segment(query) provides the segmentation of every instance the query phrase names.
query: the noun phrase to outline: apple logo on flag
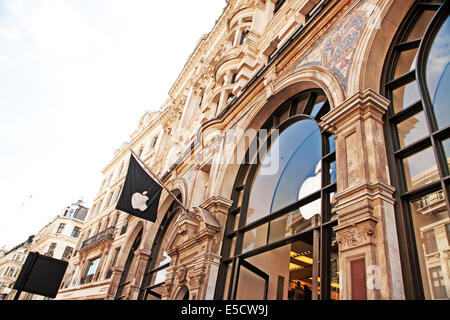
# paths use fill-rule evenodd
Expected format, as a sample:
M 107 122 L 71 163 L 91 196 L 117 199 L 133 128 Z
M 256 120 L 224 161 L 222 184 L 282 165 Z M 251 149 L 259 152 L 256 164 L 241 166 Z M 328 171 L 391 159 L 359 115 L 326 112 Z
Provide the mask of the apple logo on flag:
M 134 193 L 131 199 L 131 202 L 133 209 L 137 209 L 141 211 L 143 211 L 147 210 L 148 207 L 146 203 L 149 199 L 150 198 L 146 196 L 147 192 L 148 191 L 144 191 L 142 194 L 138 192 Z

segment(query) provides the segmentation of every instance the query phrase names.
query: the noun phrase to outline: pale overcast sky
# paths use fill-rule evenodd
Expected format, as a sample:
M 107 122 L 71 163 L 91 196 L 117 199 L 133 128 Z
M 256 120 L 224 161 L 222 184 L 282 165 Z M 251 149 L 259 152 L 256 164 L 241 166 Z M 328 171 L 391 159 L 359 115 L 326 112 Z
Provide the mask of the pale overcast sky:
M 201 36 L 210 31 L 226 5 L 226 0 L 161 1 L 145 0 L 0 0 L 0 247 L 5 246 L 9 249 L 36 233 L 60 213 L 61 209 L 83 197 L 90 207 L 102 181 L 101 171 L 113 155 L 113 150 L 121 145 L 137 127 L 138 121 L 145 110 L 158 110 L 166 100 L 170 89 Z

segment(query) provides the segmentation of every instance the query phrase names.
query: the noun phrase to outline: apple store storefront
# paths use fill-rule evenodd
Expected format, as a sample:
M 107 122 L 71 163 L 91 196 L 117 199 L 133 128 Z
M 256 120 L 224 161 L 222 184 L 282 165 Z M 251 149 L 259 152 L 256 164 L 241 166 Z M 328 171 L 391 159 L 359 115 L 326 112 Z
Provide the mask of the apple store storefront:
M 424 64 L 434 62 L 441 51 L 435 45 L 449 42 L 448 2 L 410 2 L 409 13 L 398 5 L 389 14 L 403 10 L 404 19 L 389 37 L 393 40 L 385 44 L 387 53 L 379 56 L 380 90 L 369 89 L 337 102 L 325 86 L 293 86 L 284 78 L 287 90 L 275 93 L 279 95 L 246 119 L 260 131 L 249 144 L 243 161 L 233 169 L 227 164 L 213 172 L 216 185 L 197 208 L 200 217 L 204 213 L 202 223 L 187 220 L 175 203 L 165 205 L 142 277 L 138 299 L 294 300 L 381 299 L 446 299 L 450 296 L 449 269 L 450 220 L 448 215 L 450 175 L 450 132 L 447 99 L 444 99 L 449 77 L 448 65 L 427 69 L 437 74 L 424 74 Z M 187 203 L 191 195 L 181 188 L 178 193 L 180 202 Z M 436 80 L 432 92 L 428 92 L 425 79 L 431 77 Z M 134 258 L 131 254 L 125 266 L 125 276 Z M 370 288 L 369 276 L 376 274 L 374 287 Z M 195 225 L 203 225 L 206 231 L 198 229 L 185 231 Z M 187 236 L 178 242 L 174 240 L 184 232 Z M 128 283 L 123 274 L 119 287 Z M 179 247 L 184 246 L 182 258 Z M 204 256 L 206 263 L 199 267 Z
M 332 215 L 330 203 L 336 190 L 336 178 L 334 136 L 320 129 L 317 121 L 330 110 L 325 94 L 319 91 L 309 91 L 296 96 L 287 101 L 268 119 L 263 128 L 269 130 L 278 129 L 278 139 L 267 139 L 263 150 L 250 147 L 249 150 L 257 150 L 254 155 L 247 152 L 246 159 L 247 164 L 241 165 L 233 189 L 232 199 L 233 204 L 229 212 L 221 255 L 222 261 L 216 295 L 216 299 L 319 299 L 324 297 L 338 300 L 338 251 L 332 227 L 337 224 L 336 217 Z M 264 171 L 274 161 L 278 161 L 276 173 L 272 174 Z M 270 153 L 276 149 L 276 158 Z M 254 144 L 261 140 L 255 138 Z

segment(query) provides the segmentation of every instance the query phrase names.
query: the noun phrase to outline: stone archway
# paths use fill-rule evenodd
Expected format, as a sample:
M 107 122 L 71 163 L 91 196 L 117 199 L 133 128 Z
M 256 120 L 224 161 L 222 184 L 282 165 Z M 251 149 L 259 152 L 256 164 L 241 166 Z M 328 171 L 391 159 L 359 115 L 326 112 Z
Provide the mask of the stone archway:
M 413 0 L 396 1 L 392 0 L 380 0 L 374 5 L 376 13 L 372 16 L 363 32 L 355 53 L 355 60 L 349 73 L 348 87 L 347 92 L 349 96 L 361 91 L 371 89 L 378 93 L 380 90 L 380 86 L 383 64 L 393 38 L 400 24 L 403 19 L 399 18 L 405 16 L 415 1 Z
M 329 70 L 323 67 L 317 66 L 304 66 L 279 78 L 272 79 L 270 72 L 266 78 L 271 80 L 266 82 L 266 99 L 262 99 L 240 120 L 239 127 L 244 129 L 239 131 L 242 133 L 252 130 L 256 132 L 263 124 L 266 120 L 282 103 L 298 93 L 312 89 L 321 89 L 325 94 L 330 104 L 330 108 L 333 109 L 342 104 L 346 98 L 345 91 L 337 77 Z M 214 168 L 217 172 L 217 177 L 211 194 L 215 195 L 228 199 L 231 197 L 232 188 L 240 165 L 232 162 L 231 158 L 235 156 L 236 150 L 242 148 L 248 138 L 252 139 L 254 137 L 243 135 L 236 137 L 237 141 L 233 150 L 224 150 L 229 157 L 221 160 L 218 168 Z M 219 124 L 215 123 L 211 123 L 211 127 L 205 128 L 202 134 L 205 139 L 213 130 L 219 132 Z
M 123 247 L 116 267 L 114 267 L 110 286 L 108 292 L 107 299 L 114 299 L 123 296 L 129 299 L 134 295 L 135 281 L 130 280 L 128 284 L 124 287 L 125 278 L 130 278 L 137 280 L 133 276 L 136 270 L 141 262 L 142 258 L 141 250 L 139 250 L 142 244 L 142 239 L 144 232 L 144 224 L 142 221 L 138 221 L 128 236 Z M 120 289 L 121 293 L 117 291 Z
M 171 262 L 167 273 L 162 296 L 163 300 L 176 300 L 181 298 L 182 293 L 185 287 L 189 293 L 189 298 L 193 300 L 204 300 L 212 299 L 214 289 L 210 290 L 208 285 L 210 278 L 214 278 L 211 282 L 215 283 L 214 273 L 220 261 L 220 259 L 217 253 L 220 240 L 220 226 L 218 222 L 208 210 L 198 207 L 194 207 L 193 210 L 196 216 L 196 219 L 186 214 L 182 215 L 178 220 L 166 234 L 166 251 L 171 258 Z

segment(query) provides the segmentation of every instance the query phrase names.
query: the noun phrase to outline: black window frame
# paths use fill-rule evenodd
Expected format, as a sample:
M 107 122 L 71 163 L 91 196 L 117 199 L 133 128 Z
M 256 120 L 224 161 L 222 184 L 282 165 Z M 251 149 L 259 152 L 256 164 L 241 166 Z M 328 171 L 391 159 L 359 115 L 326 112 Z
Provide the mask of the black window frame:
M 322 174 L 322 185 L 320 190 L 271 214 L 265 216 L 251 223 L 246 224 L 246 213 L 252 184 L 257 172 L 258 164 L 249 164 L 253 156 L 249 154 L 249 150 L 258 150 L 250 146 L 245 156 L 245 163 L 241 165 L 235 181 L 231 198 L 233 203 L 229 210 L 224 235 L 221 253 L 221 262 L 214 296 L 215 300 L 222 300 L 227 294 L 227 299 L 233 299 L 235 293 L 232 288 L 233 278 L 238 266 L 239 262 L 246 258 L 260 254 L 303 239 L 308 234 L 315 230 L 319 232 L 320 242 L 320 262 L 319 276 L 321 280 L 320 299 L 325 300 L 330 299 L 331 291 L 331 285 L 330 273 L 331 269 L 330 256 L 333 234 L 335 234 L 332 228 L 337 225 L 337 216 L 333 215 L 330 200 L 330 194 L 337 192 L 337 181 L 330 181 L 331 174 Z M 243 253 L 242 248 L 243 239 L 245 232 L 275 220 L 295 209 L 321 198 L 321 220 L 316 226 L 303 230 L 299 233 L 281 240 L 275 241 Z M 261 129 L 280 129 L 280 133 L 296 122 L 306 119 L 314 120 L 319 123 L 321 117 L 330 110 L 329 102 L 324 92 L 319 89 L 311 89 L 302 92 L 286 100 L 276 110 L 265 122 Z M 317 126 L 321 133 L 322 147 L 322 172 L 330 172 L 331 164 L 336 161 L 336 150 L 331 150 L 330 141 L 331 133 Z M 319 96 L 325 97 L 325 101 L 320 110 L 314 117 L 309 116 Z M 288 119 L 279 124 L 279 115 L 285 114 L 288 109 Z M 303 110 L 297 110 L 300 101 L 306 100 Z M 231 276 L 227 285 L 227 272 L 231 265 Z M 236 215 L 239 215 L 239 224 L 235 231 Z M 236 255 L 230 255 L 230 250 L 233 244 Z M 270 146 L 270 134 L 267 140 L 267 151 Z M 257 137 L 252 143 L 258 143 Z M 316 215 L 310 219 L 316 219 Z M 228 292 L 224 291 L 228 286 Z
M 150 256 L 148 260 L 139 291 L 138 300 L 146 300 L 148 295 L 152 295 L 155 297 L 162 298 L 152 291 L 154 288 L 164 286 L 164 282 L 152 285 L 151 282 L 153 275 L 164 269 L 168 268 L 170 266 L 170 262 L 160 266 L 156 265 L 158 261 L 158 257 L 164 237 L 166 236 L 168 230 L 175 218 L 181 214 L 182 210 L 181 206 L 179 206 L 177 202 L 173 201 L 169 207 L 165 215 L 160 224 L 159 228 L 152 245 Z M 178 200 L 182 203 L 182 193 L 177 196 Z
M 275 4 L 273 13 L 276 14 L 286 1 L 287 0 L 277 0 Z
M 434 115 L 433 108 L 426 84 L 426 61 L 434 39 L 447 17 L 450 5 L 450 1 L 435 2 L 425 1 L 416 1 L 412 6 L 400 25 L 393 39 L 385 60 L 381 80 L 381 94 L 391 101 L 393 97 L 392 92 L 401 87 L 416 81 L 420 95 L 420 100 L 413 103 L 402 110 L 395 112 L 392 101 L 383 119 L 384 123 L 384 130 L 391 184 L 396 188 L 394 195 L 397 228 L 404 286 L 406 299 L 425 299 L 425 295 L 421 277 L 420 258 L 416 248 L 421 244 L 417 243 L 414 231 L 414 226 L 410 204 L 433 192 L 443 191 L 448 213 L 450 206 L 450 175 L 441 142 L 450 137 L 450 125 L 439 129 Z M 413 188 L 408 189 L 404 172 L 403 160 L 431 147 L 432 148 L 440 178 L 429 183 Z M 426 136 L 405 146 L 401 147 L 395 125 L 420 113 L 424 112 L 428 132 Z M 412 49 L 417 49 L 416 60 L 416 68 L 394 79 L 394 73 L 401 53 Z M 421 39 L 406 40 L 421 15 L 425 10 L 434 10 L 435 13 Z

